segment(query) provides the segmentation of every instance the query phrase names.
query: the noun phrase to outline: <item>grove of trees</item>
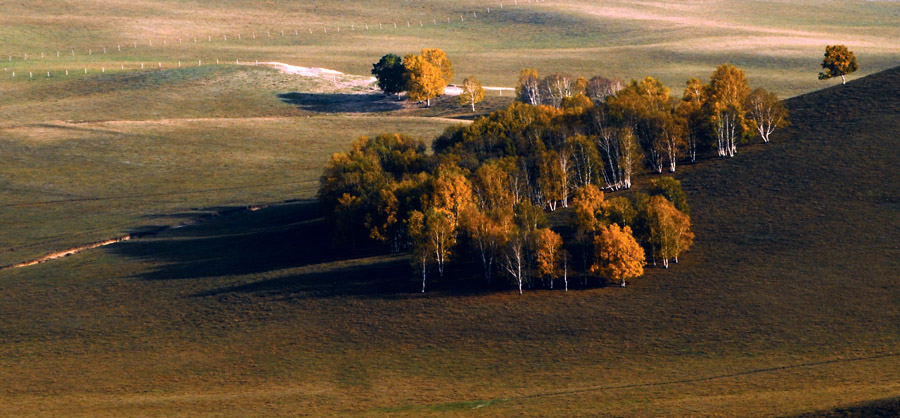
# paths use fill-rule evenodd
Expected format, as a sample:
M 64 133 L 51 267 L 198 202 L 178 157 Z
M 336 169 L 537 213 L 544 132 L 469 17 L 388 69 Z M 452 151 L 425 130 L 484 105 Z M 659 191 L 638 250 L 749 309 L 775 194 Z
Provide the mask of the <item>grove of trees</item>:
M 378 62 L 373 65 L 372 73 L 375 77 L 378 85 L 385 94 L 395 94 L 399 97 L 400 93 L 406 92 L 411 100 L 425 102 L 427 107 L 430 107 L 431 99 L 442 95 L 446 86 L 450 83 L 454 74 L 451 62 L 442 50 L 425 48 L 419 55 L 409 53 L 401 59 L 396 55 L 390 53 L 383 56 Z
M 698 155 L 714 151 L 721 157 L 734 157 L 736 146 L 756 132 L 767 142 L 773 130 L 787 123 L 786 111 L 774 95 L 761 89 L 751 90 L 742 71 L 725 63 L 717 68 L 707 84 L 691 78 L 680 101 L 670 97 L 668 87 L 652 77 L 625 83 L 596 76 L 588 81 L 559 74 L 540 79 L 535 70 L 523 70 L 517 90 L 519 101 L 468 124 L 450 127 L 432 143 L 432 153 L 427 153 L 424 141 L 396 133 L 356 139 L 348 151 L 333 155 L 321 179 L 318 198 L 343 245 L 354 246 L 378 241 L 394 252 L 410 251 L 413 269 L 421 279 L 423 293 L 434 273 L 448 281 L 448 266 L 477 268 L 486 286 L 498 287 L 508 283 L 520 290 L 537 287 L 552 288 L 560 278 L 567 290 L 570 276 L 580 277 L 583 285 L 597 278 L 622 285 L 641 275 L 647 262 L 667 268 L 693 245 L 688 201 L 679 181 L 667 176 L 652 177 L 643 191 L 606 199 L 605 193 L 631 188 L 640 173 L 675 172 L 678 163 L 696 161 Z M 407 68 L 430 65 L 434 73 L 446 74 L 449 67 L 424 52 L 421 56 L 408 56 L 402 61 Z M 567 207 L 569 227 L 550 229 L 545 214 Z

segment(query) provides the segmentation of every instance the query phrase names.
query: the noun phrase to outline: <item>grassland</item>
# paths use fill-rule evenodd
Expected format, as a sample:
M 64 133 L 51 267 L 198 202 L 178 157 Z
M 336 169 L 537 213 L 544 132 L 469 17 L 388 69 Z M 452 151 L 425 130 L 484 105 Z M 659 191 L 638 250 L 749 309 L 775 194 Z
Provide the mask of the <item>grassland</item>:
M 160 61 L 167 67 L 196 64 L 198 59 L 206 63 L 262 60 L 330 68 L 353 74 L 367 74 L 371 64 L 387 51 L 403 54 L 425 47 L 441 47 L 453 58 L 459 80 L 472 73 L 488 84 L 512 86 L 521 67 L 536 67 L 543 73 L 566 71 L 583 75 L 600 74 L 628 79 L 654 75 L 670 85 L 682 85 L 690 76 L 707 77 L 715 66 L 727 61 L 747 69 L 752 81 L 788 97 L 822 87 L 815 77 L 825 44 L 846 43 L 860 58 L 862 76 L 893 66 L 900 56 L 897 6 L 892 2 L 858 1 L 794 1 L 760 2 L 698 0 L 685 2 L 615 0 L 598 5 L 588 0 L 567 0 L 499 5 L 500 1 L 415 1 L 270 2 L 242 1 L 202 3 L 173 0 L 62 2 L 58 0 L 43 0 L 7 5 L 0 19 L 0 52 L 14 60 L 0 63 L 7 79 L 17 69 L 20 83 L 29 70 L 41 78 L 50 70 L 59 78 L 64 70 L 97 72 L 139 67 L 141 62 L 153 67 Z
M 492 415 L 779 416 L 843 408 L 890 408 L 899 391 L 900 284 L 897 280 L 900 184 L 896 171 L 898 138 L 900 71 L 893 71 L 790 100 L 794 124 L 770 144 L 744 147 L 735 160 L 712 160 L 685 168 L 680 175 L 689 195 L 698 238 L 693 251 L 671 270 L 653 269 L 628 289 L 604 288 L 548 292 L 458 293 L 451 282 L 437 283 L 437 291 L 419 295 L 412 280 L 405 280 L 406 258 L 367 252 L 337 254 L 329 250 L 326 230 L 309 203 L 299 202 L 244 213 L 28 268 L 0 272 L 0 309 L 4 344 L 0 348 L 0 377 L 6 384 L 0 398 L 7 414 L 59 415 L 288 414 L 430 415 L 443 413 Z
M 0 265 L 127 232 L 153 230 L 224 209 L 277 202 L 258 211 L 237 213 L 24 269 L 0 270 L 0 415 L 65 416 L 142 415 L 404 415 L 729 416 L 858 415 L 897 410 L 900 333 L 900 192 L 897 172 L 900 131 L 900 71 L 894 70 L 790 100 L 794 124 L 768 144 L 743 147 L 735 160 L 712 160 L 678 169 L 690 199 L 698 238 L 694 250 L 670 270 L 654 269 L 628 289 L 575 287 L 571 292 L 460 292 L 455 281 L 436 282 L 433 293 L 417 294 L 404 257 L 366 250 L 337 254 L 310 198 L 325 159 L 357 135 L 399 131 L 428 138 L 467 114 L 445 97 L 432 109 L 412 109 L 373 99 L 375 115 L 354 111 L 364 92 L 346 79 L 310 79 L 232 62 L 277 61 L 364 74 L 385 51 L 401 53 L 427 46 L 448 50 L 460 78 L 473 73 L 488 84 L 510 86 L 522 66 L 629 78 L 652 74 L 675 86 L 690 76 L 704 76 L 726 59 L 747 69 L 752 82 L 791 97 L 823 86 L 815 78 L 824 44 L 847 43 L 861 59 L 860 77 L 896 64 L 899 10 L 890 2 L 604 2 L 602 9 L 585 0 L 526 3 L 463 22 L 374 32 L 375 24 L 409 16 L 411 22 L 484 8 L 487 2 L 397 1 L 292 2 L 78 1 L 41 0 L 2 5 L 0 47 L 14 58 L 0 64 Z M 482 112 L 504 105 L 509 98 L 491 97 Z M 291 29 L 315 31 L 290 39 Z

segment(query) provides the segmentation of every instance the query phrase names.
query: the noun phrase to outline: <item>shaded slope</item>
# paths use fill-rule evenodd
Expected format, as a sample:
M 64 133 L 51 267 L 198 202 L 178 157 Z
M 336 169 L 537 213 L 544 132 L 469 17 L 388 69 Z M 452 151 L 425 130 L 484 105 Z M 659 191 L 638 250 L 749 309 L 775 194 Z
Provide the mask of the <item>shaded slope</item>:
M 346 260 L 327 251 L 312 211 L 298 204 L 267 209 L 168 232 L 152 239 L 119 244 L 53 264 L 0 273 L 0 381 L 8 382 L 0 401 L 24 415 L 30 401 L 60 415 L 78 411 L 134 416 L 150 403 L 159 416 L 198 410 L 206 414 L 285 415 L 301 410 L 319 414 L 374 412 L 420 416 L 430 412 L 478 410 L 487 415 L 680 416 L 779 416 L 859 404 L 900 395 L 900 284 L 898 144 L 900 129 L 900 71 L 894 70 L 789 101 L 795 125 L 777 135 L 771 144 L 743 147 L 736 159 L 706 161 L 679 173 L 691 202 L 697 237 L 695 248 L 670 270 L 652 269 L 626 289 L 612 287 L 582 291 L 473 294 L 430 292 L 421 296 L 402 259 Z

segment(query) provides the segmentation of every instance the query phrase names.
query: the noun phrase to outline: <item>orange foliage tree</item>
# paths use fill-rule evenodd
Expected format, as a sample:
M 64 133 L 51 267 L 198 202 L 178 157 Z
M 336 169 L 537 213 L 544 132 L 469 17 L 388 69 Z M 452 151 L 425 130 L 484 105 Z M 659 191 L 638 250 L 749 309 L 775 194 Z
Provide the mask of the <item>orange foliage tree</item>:
M 602 276 L 615 281 L 619 281 L 621 286 L 625 287 L 627 279 L 643 276 L 643 267 L 645 263 L 645 253 L 635 239 L 629 226 L 621 228 L 615 223 L 601 230 L 599 235 L 595 237 L 595 263 L 591 268 L 591 272 L 597 272 Z

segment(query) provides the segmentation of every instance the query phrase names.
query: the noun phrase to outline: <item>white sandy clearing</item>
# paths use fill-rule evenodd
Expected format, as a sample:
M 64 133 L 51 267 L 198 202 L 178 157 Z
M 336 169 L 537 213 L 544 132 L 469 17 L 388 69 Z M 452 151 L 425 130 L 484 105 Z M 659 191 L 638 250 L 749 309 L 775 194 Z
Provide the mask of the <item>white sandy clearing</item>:
M 376 81 L 375 77 L 346 74 L 339 71 L 317 67 L 304 67 L 278 62 L 259 62 L 258 64 L 276 69 L 283 74 L 297 75 L 301 77 L 313 78 L 332 83 L 334 90 L 338 91 L 358 93 L 365 93 L 377 90 Z M 249 62 L 244 65 L 254 65 Z
M 355 75 L 350 75 L 334 70 L 317 67 L 308 67 L 296 66 L 279 62 L 260 62 L 259 64 L 274 68 L 285 74 L 290 74 L 316 78 L 336 80 L 338 78 L 346 79 L 350 78 L 362 81 L 371 84 L 377 81 L 375 77 L 370 77 Z M 444 89 L 444 95 L 453 96 L 459 96 L 462 92 L 462 87 L 451 84 Z M 512 92 L 516 89 L 508 87 L 496 87 L 486 86 L 482 88 L 486 91 L 498 91 L 501 95 L 505 92 Z
M 272 67 L 279 70 L 281 73 L 299 75 L 307 77 L 330 78 L 337 76 L 347 76 L 343 73 L 335 70 L 317 67 L 308 67 L 296 66 L 284 63 L 276 62 L 260 62 L 260 64 Z M 372 82 L 376 81 L 375 77 L 367 77 Z

